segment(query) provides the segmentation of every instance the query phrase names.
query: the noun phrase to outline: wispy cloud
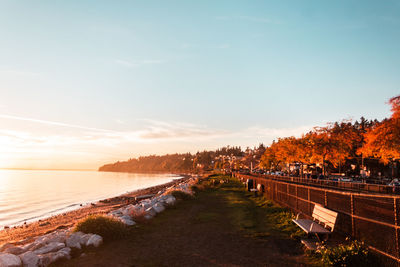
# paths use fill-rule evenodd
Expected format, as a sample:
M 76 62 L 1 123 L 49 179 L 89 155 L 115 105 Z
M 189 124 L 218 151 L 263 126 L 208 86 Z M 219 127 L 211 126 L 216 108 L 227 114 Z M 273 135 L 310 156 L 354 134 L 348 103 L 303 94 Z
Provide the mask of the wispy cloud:
M 31 144 L 49 144 L 53 145 L 78 144 L 87 143 L 101 145 L 115 145 L 128 142 L 138 143 L 180 141 L 206 141 L 228 138 L 234 138 L 239 140 L 243 138 L 249 139 L 254 138 L 258 139 L 263 138 L 267 141 L 280 137 L 293 136 L 299 136 L 313 128 L 309 126 L 304 126 L 289 128 L 268 128 L 257 126 L 250 127 L 237 131 L 221 129 L 211 128 L 204 125 L 176 122 L 170 122 L 147 119 L 141 119 L 146 124 L 138 130 L 122 131 L 110 130 L 52 121 L 0 114 L 0 118 L 7 119 L 26 121 L 58 127 L 67 127 L 83 131 L 73 134 L 63 135 L 62 133 L 49 135 L 43 134 L 39 135 L 28 132 L 5 130 L 0 130 L 0 136 L 5 136 L 20 141 L 25 141 Z
M 43 124 L 58 126 L 71 128 L 75 128 L 80 129 L 93 131 L 110 132 L 110 130 L 101 129 L 71 124 L 60 122 L 44 120 L 26 117 L 15 116 L 11 115 L 4 114 L 0 114 L 0 118 L 16 120 L 33 122 Z
M 114 61 L 116 62 L 115 63 L 129 68 L 136 67 L 140 67 L 146 65 L 152 65 L 165 63 L 165 61 L 164 60 L 154 59 L 148 59 L 131 61 L 119 59 L 118 59 Z
M 36 72 L 26 71 L 22 70 L 8 69 L 0 69 L 0 76 L 15 76 L 32 77 L 36 77 L 41 75 L 40 73 Z
M 145 154 L 160 154 L 178 152 L 194 152 L 200 149 L 209 149 L 229 144 L 239 145 L 244 147 L 253 145 L 262 142 L 268 145 L 276 138 L 290 136 L 299 136 L 312 128 L 306 126 L 290 128 L 270 128 L 255 126 L 237 130 L 220 129 L 191 123 L 170 122 L 146 119 L 139 120 L 141 127 L 136 130 L 112 130 L 102 129 L 46 120 L 12 116 L 2 114 L 0 118 L 18 121 L 22 121 L 22 127 L 0 129 L 0 167 L 17 167 L 26 166 L 36 168 L 40 167 L 45 168 L 50 164 L 64 168 L 70 168 L 72 163 L 75 167 L 95 168 L 104 163 L 127 158 L 133 155 L 137 156 Z M 37 123 L 38 127 L 31 126 L 26 128 L 25 122 Z M 61 129 L 67 127 L 71 130 Z M 34 165 L 28 165 L 30 161 Z M 16 125 L 15 121 L 12 125 Z
M 151 140 L 152 139 L 156 140 L 169 139 L 181 140 L 188 139 L 203 139 L 216 138 L 227 133 L 226 131 L 217 129 L 211 129 L 205 126 L 201 126 L 193 124 L 174 122 L 166 122 L 144 119 L 149 125 L 139 134 L 140 138 Z

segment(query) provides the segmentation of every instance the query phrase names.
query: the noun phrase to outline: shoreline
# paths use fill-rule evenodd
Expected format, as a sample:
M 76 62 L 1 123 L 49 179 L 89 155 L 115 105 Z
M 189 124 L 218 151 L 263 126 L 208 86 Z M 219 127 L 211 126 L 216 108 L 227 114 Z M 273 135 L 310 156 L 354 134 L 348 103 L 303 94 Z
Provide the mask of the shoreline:
M 135 198 L 139 196 L 156 194 L 160 191 L 174 185 L 190 179 L 193 175 L 185 174 L 177 174 L 180 178 L 174 180 L 167 183 L 162 184 L 129 192 L 116 196 L 100 200 L 96 202 L 78 208 L 74 210 L 55 215 L 49 217 L 25 224 L 8 228 L 0 231 L 0 244 L 9 243 L 20 245 L 33 241 L 35 237 L 43 235 L 61 229 L 67 229 L 73 227 L 75 223 L 90 215 L 104 214 L 129 204 L 135 204 L 136 202 Z

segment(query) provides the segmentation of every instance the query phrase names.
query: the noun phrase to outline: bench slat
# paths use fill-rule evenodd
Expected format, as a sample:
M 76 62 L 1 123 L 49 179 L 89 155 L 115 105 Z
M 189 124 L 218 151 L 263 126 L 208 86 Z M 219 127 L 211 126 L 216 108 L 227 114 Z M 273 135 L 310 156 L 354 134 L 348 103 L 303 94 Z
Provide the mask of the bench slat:
M 324 234 L 328 234 L 332 232 L 328 230 L 323 227 L 317 223 L 311 220 L 306 219 L 302 219 L 294 220 L 293 218 L 293 222 L 295 223 L 308 234 L 311 233 Z
M 330 227 L 333 232 L 338 213 L 318 205 L 314 205 L 314 209 L 313 212 L 312 217 L 322 223 L 326 226 Z

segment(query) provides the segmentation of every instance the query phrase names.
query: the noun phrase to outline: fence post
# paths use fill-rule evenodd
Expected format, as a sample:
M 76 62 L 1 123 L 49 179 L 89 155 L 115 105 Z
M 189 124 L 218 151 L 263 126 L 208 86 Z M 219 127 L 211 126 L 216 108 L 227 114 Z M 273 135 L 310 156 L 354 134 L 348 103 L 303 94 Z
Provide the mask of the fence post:
M 310 189 L 311 188 L 307 187 L 308 197 L 307 195 L 308 205 L 308 214 L 306 215 L 310 216 L 311 210 L 310 195 Z
M 327 192 L 328 191 L 324 190 L 324 203 L 325 207 L 328 207 L 328 205 Z
M 354 199 L 353 194 L 349 195 L 351 196 L 351 216 L 352 232 L 352 236 L 355 237 L 355 232 L 354 217 Z
M 398 207 L 397 202 L 398 202 L 396 197 L 393 197 L 394 203 L 393 201 L 394 207 L 394 215 L 395 233 L 396 251 L 397 258 L 399 258 L 400 257 L 399 246 L 399 237 L 398 228 L 397 226 L 399 225 L 398 218 L 398 213 L 397 211 Z
M 295 189 L 296 199 L 296 210 L 299 211 L 298 204 L 298 185 L 295 185 Z

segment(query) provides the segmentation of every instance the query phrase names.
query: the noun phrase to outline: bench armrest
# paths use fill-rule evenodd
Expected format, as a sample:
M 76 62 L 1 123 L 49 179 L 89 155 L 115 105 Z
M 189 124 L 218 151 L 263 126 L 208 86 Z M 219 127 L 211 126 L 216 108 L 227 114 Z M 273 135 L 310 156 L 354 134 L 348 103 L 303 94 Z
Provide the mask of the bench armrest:
M 296 216 L 296 220 L 300 219 L 302 216 L 300 216 L 305 214 L 301 212 L 299 212 Z

